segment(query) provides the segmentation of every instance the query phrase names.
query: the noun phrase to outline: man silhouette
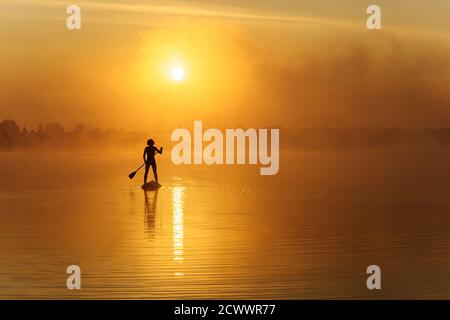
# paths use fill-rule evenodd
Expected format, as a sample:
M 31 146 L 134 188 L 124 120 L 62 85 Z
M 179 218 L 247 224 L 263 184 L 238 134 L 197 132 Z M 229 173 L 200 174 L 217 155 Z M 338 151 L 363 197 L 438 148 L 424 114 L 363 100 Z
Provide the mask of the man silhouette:
M 157 184 L 158 184 L 157 165 L 156 167 L 155 154 L 157 153 L 162 154 L 163 149 L 162 147 L 158 150 L 159 149 L 154 146 L 154 140 L 150 138 L 147 142 L 147 146 L 144 150 L 143 158 L 144 158 L 145 165 L 144 184 L 147 183 L 147 179 L 148 173 L 150 166 L 152 167 L 154 177 Z

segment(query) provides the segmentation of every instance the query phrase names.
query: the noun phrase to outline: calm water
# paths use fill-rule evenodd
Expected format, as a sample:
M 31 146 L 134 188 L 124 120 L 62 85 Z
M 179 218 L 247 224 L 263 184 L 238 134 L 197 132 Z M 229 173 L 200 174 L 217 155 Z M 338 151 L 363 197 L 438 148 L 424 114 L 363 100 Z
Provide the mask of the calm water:
M 142 172 L 130 181 L 126 175 L 139 164 L 141 151 L 125 153 L 0 153 L 0 298 L 244 298 L 450 298 L 450 151 L 437 148 L 397 148 L 377 150 L 282 152 L 279 176 L 261 178 L 257 167 L 220 167 L 172 166 L 166 154 L 160 158 L 159 169 L 163 187 L 156 192 L 141 191 Z M 366 289 L 366 267 L 376 263 L 382 268 L 382 290 L 375 292 Z M 80 265 L 82 273 L 82 290 L 66 290 L 66 267 L 72 264 Z

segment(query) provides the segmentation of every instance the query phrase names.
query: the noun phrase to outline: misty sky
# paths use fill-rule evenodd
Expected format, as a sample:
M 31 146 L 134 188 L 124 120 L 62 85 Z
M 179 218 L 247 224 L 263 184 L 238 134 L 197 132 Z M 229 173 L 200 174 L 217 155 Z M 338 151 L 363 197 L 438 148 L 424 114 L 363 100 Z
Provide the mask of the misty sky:
M 366 9 L 370 1 L 255 1 L 104 1 L 54 1 L 0 0 L 0 119 L 13 118 L 21 124 L 34 127 L 41 122 L 59 121 L 68 127 L 80 122 L 100 127 L 173 129 L 179 126 L 191 126 L 194 119 L 203 120 L 207 126 L 229 127 L 278 125 L 287 128 L 325 126 L 367 126 L 450 127 L 450 97 L 448 90 L 450 83 L 450 2 L 445 0 L 423 1 L 381 1 L 383 31 L 366 30 Z M 70 31 L 65 28 L 66 5 L 79 4 L 82 10 L 82 30 Z M 173 64 L 182 65 L 186 72 L 186 79 L 181 83 L 173 83 L 166 75 Z

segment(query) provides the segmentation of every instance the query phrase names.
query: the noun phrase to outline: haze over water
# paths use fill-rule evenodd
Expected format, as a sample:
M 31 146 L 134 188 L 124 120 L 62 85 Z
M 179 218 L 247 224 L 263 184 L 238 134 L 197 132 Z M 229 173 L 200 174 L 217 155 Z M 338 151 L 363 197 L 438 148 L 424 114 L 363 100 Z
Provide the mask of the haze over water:
M 269 178 L 259 175 L 259 166 L 173 166 L 168 153 L 157 159 L 162 189 L 145 193 L 141 188 L 142 171 L 131 181 L 127 176 L 139 163 L 140 152 L 101 153 L 63 152 L 0 153 L 0 298 L 149 298 L 153 299 L 218 298 L 450 298 L 450 256 L 450 234 L 448 228 L 450 217 L 450 153 L 447 148 L 414 147 L 330 151 L 281 151 L 280 173 Z M 382 291 L 369 291 L 366 287 L 366 268 L 373 264 L 380 265 L 382 272 Z M 73 263 L 81 267 L 81 290 L 67 290 L 65 269 Z

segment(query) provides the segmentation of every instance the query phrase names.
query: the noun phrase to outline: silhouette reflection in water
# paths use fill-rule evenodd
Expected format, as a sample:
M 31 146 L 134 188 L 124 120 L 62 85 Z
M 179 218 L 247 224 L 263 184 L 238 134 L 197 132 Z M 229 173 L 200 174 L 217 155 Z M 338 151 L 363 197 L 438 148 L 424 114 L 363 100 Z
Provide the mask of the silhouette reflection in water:
M 158 194 L 158 190 L 152 191 L 148 191 L 144 190 L 145 202 L 144 212 L 145 226 L 145 231 L 147 235 L 151 238 L 155 237 L 154 236 L 155 225 L 156 207 Z

